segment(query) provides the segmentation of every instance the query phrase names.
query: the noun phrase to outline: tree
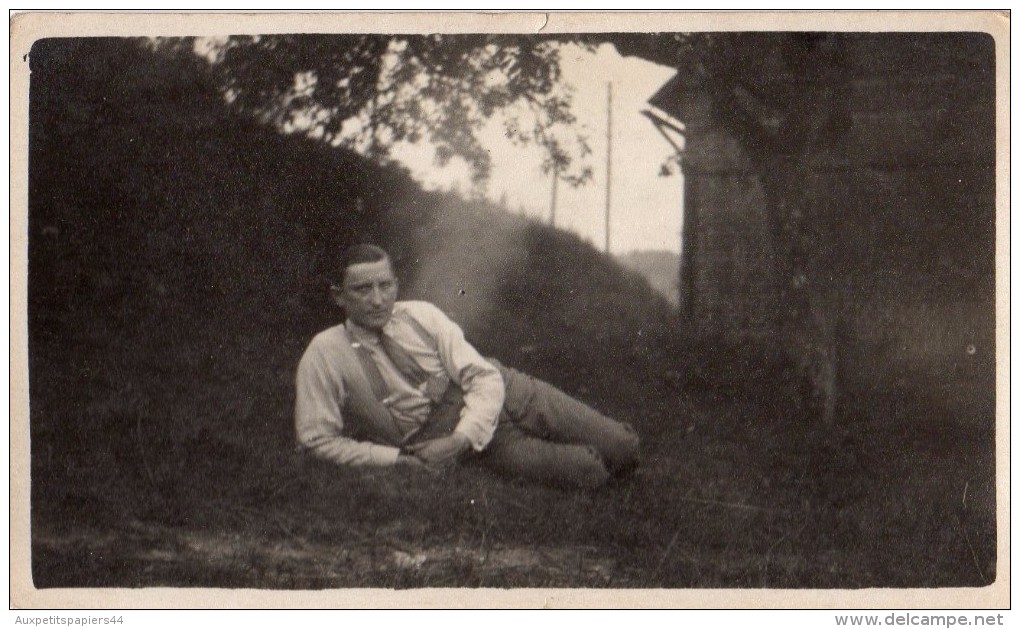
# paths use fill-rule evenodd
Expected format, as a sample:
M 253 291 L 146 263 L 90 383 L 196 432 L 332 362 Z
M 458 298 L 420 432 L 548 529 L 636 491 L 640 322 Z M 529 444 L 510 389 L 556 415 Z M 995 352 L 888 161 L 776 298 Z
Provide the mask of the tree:
M 705 33 L 621 34 L 610 39 L 621 54 L 636 56 L 692 74 L 711 100 L 714 119 L 740 141 L 754 165 L 762 185 L 771 240 L 777 256 L 779 318 L 778 326 L 782 341 L 811 386 L 817 414 L 825 421 L 833 420 L 837 396 L 840 293 L 833 286 L 825 256 L 828 243 L 820 222 L 821 209 L 803 191 L 816 152 L 834 144 L 849 128 L 851 114 L 847 111 L 849 79 L 843 56 L 844 42 L 837 33 L 747 33 Z
M 440 166 L 459 156 L 470 165 L 476 185 L 484 182 L 490 169 L 490 156 L 478 141 L 478 131 L 497 114 L 503 115 L 505 136 L 514 143 L 535 143 L 545 149 L 545 171 L 558 170 L 563 178 L 577 185 L 590 177 L 591 171 L 576 162 L 590 151 L 584 138 L 572 130 L 571 92 L 560 80 L 558 42 L 522 35 L 279 35 L 230 38 L 215 48 L 210 63 L 227 98 L 235 107 L 283 130 L 303 132 L 335 145 L 351 148 L 383 162 L 388 161 L 393 147 L 400 143 L 430 142 Z

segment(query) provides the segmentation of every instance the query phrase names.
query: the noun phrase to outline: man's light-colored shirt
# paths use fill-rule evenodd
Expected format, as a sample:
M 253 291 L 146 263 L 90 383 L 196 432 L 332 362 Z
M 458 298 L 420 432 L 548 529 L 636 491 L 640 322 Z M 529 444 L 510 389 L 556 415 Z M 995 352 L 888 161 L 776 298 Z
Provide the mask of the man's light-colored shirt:
M 393 315 L 383 330 L 413 357 L 434 383 L 435 379 L 447 379 L 459 385 L 464 392 L 464 406 L 455 430 L 468 438 L 474 450 L 481 451 L 492 438 L 505 396 L 504 383 L 498 370 L 481 356 L 465 339 L 461 328 L 436 307 L 425 301 L 396 302 Z M 296 382 L 295 418 L 298 441 L 319 457 L 348 465 L 392 465 L 396 460 L 400 450 L 392 446 L 354 440 L 343 434 L 345 405 L 347 400 L 342 373 L 337 373 L 337 362 L 328 360 L 330 353 L 337 351 L 337 344 L 349 342 L 342 325 L 320 333 L 312 340 L 299 365 Z M 403 376 L 384 351 L 377 334 L 348 321 L 347 326 L 353 341 L 369 349 L 389 392 L 383 401 L 406 439 L 414 435 L 427 420 L 432 403 L 427 394 L 427 382 L 416 388 Z M 432 337 L 425 340 L 413 325 L 403 319 L 411 316 Z

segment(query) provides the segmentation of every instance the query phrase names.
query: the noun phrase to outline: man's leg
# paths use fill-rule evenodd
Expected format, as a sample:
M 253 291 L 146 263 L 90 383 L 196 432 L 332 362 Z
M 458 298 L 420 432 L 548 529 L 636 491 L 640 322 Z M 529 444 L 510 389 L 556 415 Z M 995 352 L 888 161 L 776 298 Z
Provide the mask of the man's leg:
M 513 424 L 527 434 L 558 445 L 590 446 L 599 454 L 609 473 L 615 475 L 630 471 L 637 466 L 639 455 L 639 438 L 633 429 L 628 425 L 609 418 L 583 403 L 569 396 L 550 384 L 513 369 L 499 365 L 506 384 L 506 398 L 502 420 L 509 418 Z
M 488 468 L 504 476 L 559 486 L 593 488 L 605 484 L 610 476 L 601 456 L 593 446 L 587 445 L 554 443 L 527 433 L 511 421 L 502 422 L 506 418 L 505 413 L 491 441 L 474 460 Z
M 600 454 L 591 446 L 553 443 L 528 434 L 519 427 L 503 412 L 500 418 L 500 423 L 492 439 L 483 452 L 465 457 L 469 461 L 473 460 L 503 475 L 552 484 L 580 487 L 595 487 L 605 483 L 609 476 Z M 433 406 L 429 421 L 420 432 L 410 439 L 412 443 L 448 435 L 457 426 L 460 411 L 463 407 L 463 395 L 455 385 L 451 385 L 441 401 Z

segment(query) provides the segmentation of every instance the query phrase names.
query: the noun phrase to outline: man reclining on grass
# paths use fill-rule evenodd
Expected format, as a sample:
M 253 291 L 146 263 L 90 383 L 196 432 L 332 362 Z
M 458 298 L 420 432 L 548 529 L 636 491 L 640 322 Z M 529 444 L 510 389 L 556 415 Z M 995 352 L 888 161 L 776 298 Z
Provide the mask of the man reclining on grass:
M 347 466 L 406 466 L 430 470 L 462 459 L 472 459 L 505 475 L 558 485 L 596 487 L 637 467 L 639 439 L 631 427 L 611 419 L 544 382 L 483 357 L 466 341 L 461 328 L 436 307 L 423 301 L 396 301 L 398 286 L 388 253 L 373 245 L 355 245 L 346 251 L 331 284 L 332 299 L 346 312 L 346 323 L 327 329 L 314 337 L 299 364 L 296 381 L 295 431 L 300 445 L 317 457 Z

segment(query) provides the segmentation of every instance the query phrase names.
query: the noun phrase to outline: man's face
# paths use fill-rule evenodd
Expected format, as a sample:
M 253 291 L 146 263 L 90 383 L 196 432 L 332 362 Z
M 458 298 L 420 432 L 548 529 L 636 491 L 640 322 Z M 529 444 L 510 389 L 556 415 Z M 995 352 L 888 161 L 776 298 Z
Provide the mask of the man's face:
M 388 259 L 383 259 L 375 262 L 353 264 L 347 268 L 343 286 L 333 290 L 334 300 L 344 308 L 349 319 L 368 330 L 381 330 L 391 317 L 398 290 L 397 282 Z

